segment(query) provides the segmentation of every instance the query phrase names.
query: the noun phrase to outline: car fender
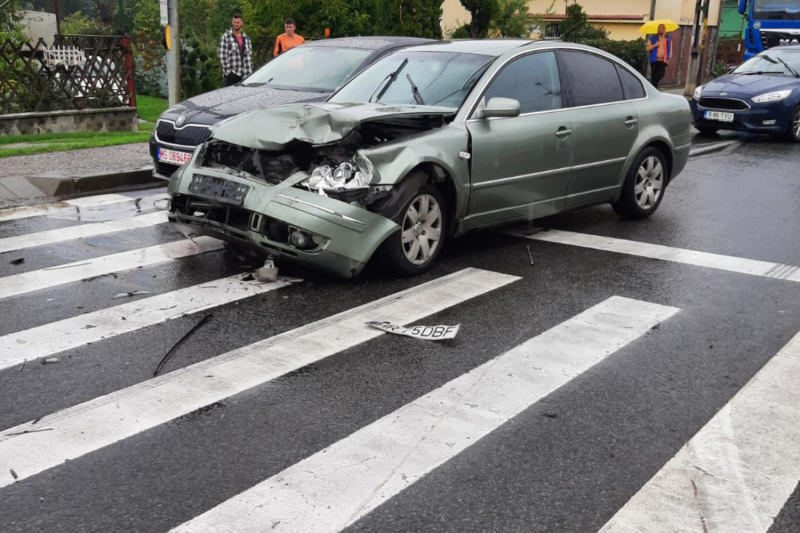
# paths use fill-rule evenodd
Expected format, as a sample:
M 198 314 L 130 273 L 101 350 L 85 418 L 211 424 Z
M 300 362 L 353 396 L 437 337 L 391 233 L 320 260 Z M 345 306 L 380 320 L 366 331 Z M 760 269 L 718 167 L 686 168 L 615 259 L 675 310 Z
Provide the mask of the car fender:
M 364 150 L 364 154 L 372 163 L 374 167 L 373 186 L 382 185 L 396 186 L 409 176 L 421 165 L 430 164 L 440 167 L 452 179 L 456 194 L 455 218 L 460 219 L 466 214 L 470 188 L 470 170 L 468 154 L 469 138 L 466 129 L 449 126 L 442 128 L 438 128 L 410 137 L 405 137 L 392 142 Z

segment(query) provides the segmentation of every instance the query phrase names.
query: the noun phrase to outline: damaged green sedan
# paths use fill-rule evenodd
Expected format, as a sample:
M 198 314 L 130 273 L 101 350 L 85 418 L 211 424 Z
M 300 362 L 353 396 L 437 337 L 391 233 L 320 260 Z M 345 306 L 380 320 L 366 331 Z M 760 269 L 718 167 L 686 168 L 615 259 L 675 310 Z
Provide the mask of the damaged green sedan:
M 599 50 L 569 43 L 495 40 L 440 43 L 409 48 L 378 61 L 322 104 L 296 104 L 255 111 L 221 122 L 209 141 L 198 147 L 189 163 L 177 171 L 170 180 L 170 220 L 188 235 L 209 235 L 281 260 L 291 260 L 343 277 L 355 277 L 375 254 L 386 266 L 401 275 L 416 275 L 429 269 L 438 258 L 447 239 L 473 230 L 542 217 L 584 206 L 610 202 L 623 217 L 644 218 L 656 211 L 670 182 L 686 165 L 690 146 L 690 108 L 685 99 L 657 91 L 626 64 Z

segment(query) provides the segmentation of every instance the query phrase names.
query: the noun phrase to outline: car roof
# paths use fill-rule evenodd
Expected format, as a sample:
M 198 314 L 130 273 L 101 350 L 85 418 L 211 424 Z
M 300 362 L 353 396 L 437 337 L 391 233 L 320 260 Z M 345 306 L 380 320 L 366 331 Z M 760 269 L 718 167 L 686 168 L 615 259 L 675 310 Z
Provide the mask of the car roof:
M 386 49 L 430 43 L 436 43 L 437 41 L 430 39 L 407 37 L 383 36 L 365 36 L 363 37 L 349 37 L 325 39 L 316 40 L 307 42 L 304 46 L 317 47 L 329 47 L 340 48 L 363 49 L 374 51 L 378 51 Z
M 535 42 L 531 40 L 519 39 L 467 39 L 461 40 L 446 41 L 420 45 L 414 47 L 413 51 L 449 52 L 462 53 L 466 53 L 496 57 L 500 56 L 512 49 Z

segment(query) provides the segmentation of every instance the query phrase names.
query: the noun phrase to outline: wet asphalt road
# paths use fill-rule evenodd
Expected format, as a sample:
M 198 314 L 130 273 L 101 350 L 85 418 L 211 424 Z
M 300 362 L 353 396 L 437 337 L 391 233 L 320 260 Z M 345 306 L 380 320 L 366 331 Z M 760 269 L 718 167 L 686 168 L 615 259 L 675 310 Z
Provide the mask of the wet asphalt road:
M 677 314 L 530 407 L 350 525 L 345 531 L 406 532 L 537 532 L 592 533 L 600 530 L 800 329 L 800 283 L 493 233 L 480 233 L 450 242 L 440 264 L 424 277 L 408 280 L 391 279 L 372 267 L 354 281 L 313 279 L 213 308 L 213 318 L 183 343 L 164 369 L 166 374 L 472 266 L 521 278 L 417 322 L 425 324 L 462 324 L 456 341 L 430 343 L 384 334 L 230 397 L 43 471 L 0 488 L 0 532 L 167 532 L 515 347 L 615 295 L 680 308 Z M 694 159 L 668 190 L 658 213 L 646 221 L 623 221 L 606 205 L 536 221 L 534 226 L 791 265 L 800 265 L 800 147 L 763 137 L 724 136 L 697 140 L 698 144 L 740 138 L 743 144 Z M 58 352 L 59 364 L 30 362 L 0 371 L 0 431 L 147 381 L 166 352 L 206 313 L 200 313 Z M 122 302 L 138 301 L 249 270 L 250 266 L 223 250 L 0 299 L 0 336 L 6 339 L 21 331 L 121 305 L 113 296 L 127 291 L 149 291 Z M 0 278 L 182 240 L 165 224 L 0 254 Z M 0 223 L 0 238 L 86 224 L 69 217 L 40 216 Z M 795 489 L 769 533 L 800 532 L 800 490 Z M 535 265 L 530 265 L 526 245 L 530 246 Z M 274 524 L 262 524 L 258 531 L 270 531 Z

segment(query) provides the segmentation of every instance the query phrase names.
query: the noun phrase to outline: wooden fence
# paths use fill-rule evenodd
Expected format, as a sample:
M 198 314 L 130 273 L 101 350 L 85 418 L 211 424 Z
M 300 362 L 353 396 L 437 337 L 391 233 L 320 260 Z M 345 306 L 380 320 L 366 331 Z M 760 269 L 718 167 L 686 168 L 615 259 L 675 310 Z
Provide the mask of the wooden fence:
M 9 39 L 0 44 L 0 114 L 135 106 L 133 58 L 129 39 L 117 36 L 58 35 L 50 48 L 41 40 L 34 45 Z

